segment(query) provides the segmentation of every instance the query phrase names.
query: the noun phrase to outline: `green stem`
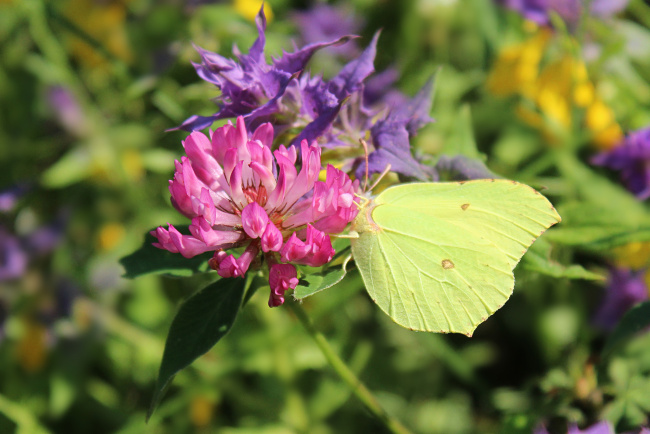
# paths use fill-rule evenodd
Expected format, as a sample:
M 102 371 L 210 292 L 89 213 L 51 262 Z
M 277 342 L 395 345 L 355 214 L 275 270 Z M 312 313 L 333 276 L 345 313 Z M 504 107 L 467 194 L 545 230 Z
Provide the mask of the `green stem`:
M 408 434 L 411 432 L 405 427 L 399 421 L 388 414 L 369 390 L 334 351 L 322 333 L 318 332 L 299 302 L 288 302 L 287 304 L 291 309 L 309 334 L 314 340 L 327 360 L 343 381 L 349 385 L 353 392 L 362 402 L 392 433 L 399 434 Z

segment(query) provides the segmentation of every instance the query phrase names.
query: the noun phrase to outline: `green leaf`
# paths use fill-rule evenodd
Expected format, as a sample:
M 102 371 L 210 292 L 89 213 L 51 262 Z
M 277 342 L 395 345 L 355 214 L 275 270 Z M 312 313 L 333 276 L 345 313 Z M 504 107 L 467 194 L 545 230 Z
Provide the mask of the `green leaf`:
M 565 266 L 551 259 L 550 256 L 551 245 L 545 240 L 538 240 L 531 248 L 524 257 L 522 263 L 522 267 L 527 270 L 533 271 L 556 278 L 578 279 L 591 280 L 603 280 L 606 278 L 604 275 L 589 271 L 577 264 Z
M 563 218 L 563 225 L 550 231 L 547 238 L 557 243 L 572 246 L 579 246 L 583 249 L 598 251 L 609 249 L 635 241 L 637 242 L 650 241 L 650 215 L 640 203 L 641 207 L 628 208 L 624 204 L 622 208 L 587 202 L 575 202 L 559 208 Z M 625 209 L 624 213 L 619 211 Z
M 153 246 L 152 243 L 158 241 L 155 237 L 147 233 L 142 247 L 133 253 L 120 259 L 120 264 L 124 267 L 125 271 L 124 277 L 129 278 L 135 278 L 142 275 L 154 273 L 159 274 L 165 274 L 178 277 L 184 277 L 208 270 L 207 262 L 210 257 L 208 254 L 200 255 L 190 258 L 185 258 L 179 253 L 173 253 Z M 185 234 L 189 233 L 188 226 L 175 226 L 179 231 Z
M 625 313 L 623 317 L 608 339 L 602 352 L 603 357 L 607 357 L 613 350 L 621 345 L 632 337 L 650 326 L 650 301 L 646 301 L 635 306 Z
M 175 375 L 213 347 L 231 328 L 240 309 L 245 288 L 251 281 L 237 278 L 221 279 L 204 288 L 185 301 L 172 322 L 167 339 L 151 405 L 147 415 L 147 420 L 150 418 Z
M 455 156 L 461 155 L 473 159 L 483 160 L 484 156 L 478 151 L 473 132 L 473 125 L 471 115 L 470 105 L 466 104 L 461 107 L 459 114 L 456 117 L 455 128 L 451 131 L 455 132 L 445 142 L 445 146 L 440 153 Z
M 319 273 L 310 274 L 303 277 L 294 291 L 293 295 L 295 299 L 303 299 L 316 293 L 333 286 L 342 281 L 347 272 L 346 267 L 352 256 L 348 255 L 344 261 L 341 268 L 335 268 L 333 267 L 327 268 Z
M 89 150 L 84 147 L 77 147 L 64 155 L 55 163 L 44 172 L 41 179 L 43 186 L 51 188 L 58 188 L 65 187 L 80 181 L 90 176 L 92 169 L 92 158 Z
M 608 179 L 600 175 L 580 161 L 574 155 L 567 152 L 557 153 L 557 166 L 564 178 L 572 182 L 582 200 L 591 206 L 598 205 L 603 209 L 611 210 L 617 213 L 619 218 L 631 223 L 644 221 L 648 220 L 647 208 L 629 192 L 619 185 L 613 183 Z M 620 213 L 623 209 L 626 213 Z

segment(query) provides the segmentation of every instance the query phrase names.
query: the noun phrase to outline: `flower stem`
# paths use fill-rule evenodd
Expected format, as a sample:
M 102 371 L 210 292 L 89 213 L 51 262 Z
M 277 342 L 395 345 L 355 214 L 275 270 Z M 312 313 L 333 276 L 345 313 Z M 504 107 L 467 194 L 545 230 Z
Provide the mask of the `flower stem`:
M 345 363 L 334 351 L 322 333 L 318 332 L 304 310 L 299 302 L 288 302 L 287 304 L 291 309 L 309 334 L 314 340 L 327 360 L 343 381 L 349 385 L 353 392 L 362 402 L 392 433 L 399 434 L 408 434 L 411 432 L 397 420 L 387 413 L 374 396 Z

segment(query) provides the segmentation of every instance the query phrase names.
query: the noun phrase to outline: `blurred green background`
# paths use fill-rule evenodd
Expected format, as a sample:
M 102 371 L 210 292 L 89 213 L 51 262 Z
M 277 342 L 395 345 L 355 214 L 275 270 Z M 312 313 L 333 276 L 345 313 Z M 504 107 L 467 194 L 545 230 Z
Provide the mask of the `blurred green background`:
M 376 433 L 386 429 L 364 409 L 333 371 L 288 308 L 268 309 L 265 295 L 257 294 L 242 312 L 232 332 L 212 350 L 179 375 L 149 423 L 144 425 L 169 325 L 181 301 L 208 282 L 211 276 L 199 275 L 182 279 L 151 275 L 127 281 L 117 260 L 140 247 L 145 232 L 165 222 L 183 222 L 169 202 L 168 184 L 186 132 L 165 132 L 192 114 L 211 115 L 218 90 L 198 79 L 190 62 L 200 60 L 191 44 L 229 56 L 235 43 L 245 52 L 257 35 L 254 20 L 260 1 L 45 0 L 2 0 L 0 8 L 0 190 L 20 189 L 17 202 L 0 206 L 0 267 L 22 271 L 0 275 L 0 433 Z M 642 237 L 583 249 L 580 228 L 596 225 L 588 217 L 602 217 L 607 231 L 626 215 L 649 213 L 620 187 L 615 174 L 589 168 L 589 157 L 616 144 L 625 132 L 650 125 L 650 7 L 637 0 L 611 21 L 586 19 L 578 30 L 539 27 L 488 0 L 356 0 L 334 4 L 358 19 L 359 47 L 365 47 L 375 30 L 382 28 L 375 69 L 395 68 L 401 74 L 396 87 L 412 96 L 433 72 L 439 71 L 432 115 L 437 121 L 421 130 L 413 146 L 432 158 L 461 154 L 484 162 L 496 174 L 542 188 L 566 219 L 565 231 L 535 243 L 535 253 L 516 270 L 516 290 L 508 303 L 476 331 L 474 337 L 415 333 L 397 326 L 370 301 L 355 270 L 343 283 L 307 299 L 304 304 L 316 326 L 389 411 L 416 433 L 529 432 L 540 423 L 561 433 L 571 421 L 583 427 L 607 418 L 621 431 L 647 424 L 650 407 L 650 334 L 641 334 L 603 355 L 609 332 L 595 326 L 592 318 L 603 298 L 609 266 L 621 264 L 644 271 L 650 250 Z M 267 53 L 278 55 L 303 41 L 295 13 L 315 5 L 308 1 L 268 0 Z M 345 61 L 337 54 L 324 51 L 311 60 L 311 72 L 332 76 Z

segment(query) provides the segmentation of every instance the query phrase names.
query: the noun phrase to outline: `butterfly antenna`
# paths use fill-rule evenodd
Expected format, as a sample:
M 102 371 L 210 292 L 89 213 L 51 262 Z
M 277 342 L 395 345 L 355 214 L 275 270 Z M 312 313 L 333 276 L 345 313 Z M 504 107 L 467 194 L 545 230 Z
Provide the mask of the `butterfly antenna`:
M 370 190 L 373 190 L 377 185 L 390 170 L 391 168 L 391 164 L 387 164 L 385 168 L 370 188 Z
M 365 207 L 370 201 L 370 199 L 369 199 L 363 195 L 354 193 L 356 194 L 353 195 L 361 200 L 361 203 L 355 201 L 353 202 L 357 207 L 359 210 Z
M 364 150 L 365 166 L 365 171 L 364 186 L 363 191 L 366 192 L 367 190 L 369 174 L 369 159 L 368 148 L 367 144 L 364 139 L 359 139 L 362 146 Z

